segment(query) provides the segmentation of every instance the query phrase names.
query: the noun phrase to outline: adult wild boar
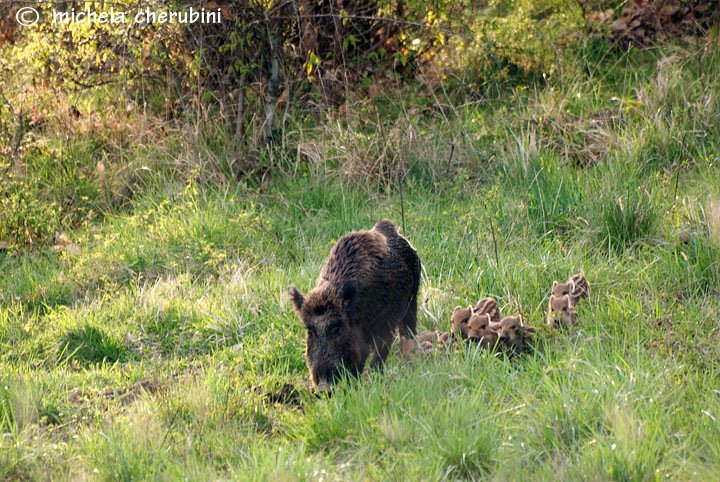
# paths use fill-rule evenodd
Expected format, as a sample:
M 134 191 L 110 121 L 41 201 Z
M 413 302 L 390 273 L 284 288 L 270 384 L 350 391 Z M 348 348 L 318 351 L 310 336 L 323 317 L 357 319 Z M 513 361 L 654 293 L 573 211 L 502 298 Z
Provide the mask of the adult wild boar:
M 354 377 L 362 372 L 367 358 L 372 353 L 371 367 L 381 367 L 387 356 L 397 328 L 402 336 L 413 336 L 416 330 L 417 302 L 421 265 L 416 251 L 405 238 L 399 235 L 394 224 L 388 220 L 379 220 L 372 229 L 348 233 L 340 238 L 332 249 L 321 271 L 316 287 L 304 295 L 293 286 L 291 298 L 296 312 L 306 328 L 306 361 L 313 384 L 319 391 L 329 391 L 344 367 Z

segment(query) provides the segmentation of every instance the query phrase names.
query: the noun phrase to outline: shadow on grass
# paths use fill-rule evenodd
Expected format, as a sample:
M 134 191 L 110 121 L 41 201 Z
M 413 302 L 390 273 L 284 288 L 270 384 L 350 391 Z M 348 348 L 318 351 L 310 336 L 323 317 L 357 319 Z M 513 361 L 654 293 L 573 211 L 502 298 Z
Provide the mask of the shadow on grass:
M 126 361 L 128 353 L 126 347 L 101 329 L 93 326 L 86 325 L 84 326 L 70 329 L 62 334 L 58 346 L 59 358 L 66 360 L 77 360 L 85 363 L 92 364 L 103 362 L 109 362 Z

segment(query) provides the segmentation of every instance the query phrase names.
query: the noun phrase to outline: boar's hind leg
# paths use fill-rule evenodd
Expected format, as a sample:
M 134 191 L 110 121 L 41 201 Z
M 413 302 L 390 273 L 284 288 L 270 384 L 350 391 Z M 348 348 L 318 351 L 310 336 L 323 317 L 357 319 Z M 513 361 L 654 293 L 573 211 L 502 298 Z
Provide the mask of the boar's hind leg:
M 410 301 L 407 308 L 404 316 L 399 325 L 399 335 L 406 337 L 412 337 L 416 334 L 417 314 L 417 296 L 415 293 Z

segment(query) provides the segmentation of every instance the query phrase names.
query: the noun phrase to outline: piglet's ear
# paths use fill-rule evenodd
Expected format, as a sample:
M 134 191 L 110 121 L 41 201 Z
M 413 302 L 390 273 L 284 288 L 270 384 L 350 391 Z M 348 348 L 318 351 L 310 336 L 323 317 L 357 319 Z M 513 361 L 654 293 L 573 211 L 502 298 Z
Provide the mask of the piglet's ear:
M 553 289 L 555 289 L 557 287 L 558 283 L 555 279 L 553 282 Z
M 304 303 L 304 297 L 302 293 L 293 286 L 291 292 L 291 300 L 296 311 L 300 312 L 302 307 Z

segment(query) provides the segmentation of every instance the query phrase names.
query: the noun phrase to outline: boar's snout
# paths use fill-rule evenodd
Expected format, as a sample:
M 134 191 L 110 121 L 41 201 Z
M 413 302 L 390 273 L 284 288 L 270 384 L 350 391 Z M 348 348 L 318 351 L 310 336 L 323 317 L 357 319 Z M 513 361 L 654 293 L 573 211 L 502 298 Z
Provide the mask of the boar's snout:
M 330 393 L 332 390 L 332 386 L 328 383 L 325 381 L 320 381 L 316 386 L 316 391 L 319 393 Z
M 332 387 L 339 378 L 340 374 L 340 370 L 339 367 L 334 367 L 323 364 L 322 365 L 311 369 L 313 381 L 318 392 L 331 392 Z

